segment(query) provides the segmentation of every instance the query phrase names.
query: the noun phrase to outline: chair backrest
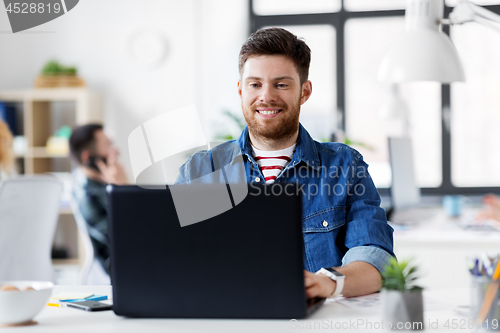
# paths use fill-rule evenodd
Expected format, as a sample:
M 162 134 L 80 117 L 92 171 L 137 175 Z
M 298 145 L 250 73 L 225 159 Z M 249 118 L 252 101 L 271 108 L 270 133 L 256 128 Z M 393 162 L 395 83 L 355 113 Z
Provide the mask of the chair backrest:
M 88 284 L 88 277 L 93 263 L 94 257 L 94 252 L 92 243 L 86 225 L 86 221 L 81 213 L 76 199 L 72 193 L 70 200 L 70 204 L 77 226 L 83 242 L 83 246 L 85 251 L 85 258 L 82 266 L 80 272 L 78 280 L 78 284 Z
M 62 189 L 62 183 L 53 176 L 21 176 L 0 182 L 0 280 L 31 280 L 54 281 L 54 275 L 51 258 L 51 250 L 59 213 L 59 205 Z

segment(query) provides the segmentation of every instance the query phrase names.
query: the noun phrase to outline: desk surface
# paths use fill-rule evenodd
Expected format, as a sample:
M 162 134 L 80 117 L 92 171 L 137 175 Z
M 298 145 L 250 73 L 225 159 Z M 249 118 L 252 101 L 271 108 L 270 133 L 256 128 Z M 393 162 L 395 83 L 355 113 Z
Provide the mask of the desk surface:
M 420 266 L 421 278 L 421 285 L 432 290 L 443 288 L 462 288 L 469 287 L 471 283 L 467 265 L 467 258 L 475 257 L 485 252 L 491 255 L 496 255 L 500 253 L 500 231 L 481 231 L 465 229 L 460 226 L 460 218 L 449 218 L 442 209 L 435 209 L 435 215 L 412 226 L 395 226 L 394 241 L 394 250 L 398 259 L 415 258 L 415 262 Z M 469 209 L 464 212 L 465 218 L 471 218 L 476 215 L 477 209 Z
M 69 308 L 62 308 L 46 307 L 35 319 L 39 324 L 32 326 L 0 329 L 4 332 L 26 332 L 49 333 L 88 332 L 92 333 L 103 332 L 214 332 L 220 333 L 225 332 L 292 332 L 303 331 L 307 332 L 324 331 L 350 332 L 385 331 L 381 329 L 368 329 L 370 324 L 374 326 L 381 323 L 381 315 L 374 313 L 370 314 L 356 311 L 334 301 L 328 301 L 324 306 L 308 318 L 292 322 L 288 320 L 240 320 L 164 319 L 133 319 L 116 316 L 112 311 L 98 312 L 90 312 Z M 438 332 L 453 332 L 453 329 L 445 327 L 447 319 L 451 323 L 454 318 L 456 323 L 467 322 L 465 318 L 457 315 L 453 309 L 458 305 L 465 305 L 469 303 L 469 291 L 465 289 L 446 289 L 448 290 L 429 291 L 424 294 L 426 299 L 431 298 L 438 301 L 439 306 L 426 306 L 424 319 L 427 331 Z M 75 291 L 90 292 L 111 296 L 111 286 L 54 286 L 53 295 L 63 291 Z M 433 328 L 428 327 L 429 322 L 433 323 Z M 459 332 L 467 332 L 471 329 L 464 329 Z M 438 324 L 439 328 L 434 327 Z
M 500 244 L 500 231 L 482 231 L 466 229 L 460 226 L 460 218 L 451 218 L 446 216 L 445 212 L 441 209 L 430 209 L 434 214 L 427 219 L 410 226 L 402 226 L 394 225 L 395 230 L 394 237 L 395 242 L 406 243 L 417 243 L 421 245 L 425 244 L 440 243 L 457 243 L 462 244 L 466 243 L 471 244 L 477 243 L 481 244 L 488 243 Z M 473 219 L 479 210 L 476 209 L 467 209 L 462 218 L 469 219 Z

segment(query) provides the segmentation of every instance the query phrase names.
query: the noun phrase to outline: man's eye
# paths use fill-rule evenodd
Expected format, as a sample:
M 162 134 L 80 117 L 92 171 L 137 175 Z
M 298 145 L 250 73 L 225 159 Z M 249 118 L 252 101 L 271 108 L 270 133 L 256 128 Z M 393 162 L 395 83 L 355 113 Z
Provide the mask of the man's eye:
M 258 88 L 259 86 L 259 84 L 257 83 L 251 83 L 249 86 L 252 88 Z
M 285 88 L 289 86 L 286 84 L 278 84 L 277 86 L 280 88 Z

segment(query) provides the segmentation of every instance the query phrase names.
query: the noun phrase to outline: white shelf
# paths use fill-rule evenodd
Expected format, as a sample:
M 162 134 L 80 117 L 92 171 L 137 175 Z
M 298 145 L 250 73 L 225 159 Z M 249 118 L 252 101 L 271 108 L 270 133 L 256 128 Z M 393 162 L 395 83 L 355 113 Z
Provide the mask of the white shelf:
M 46 147 L 30 147 L 32 148 L 28 148 L 25 154 L 16 154 L 16 157 L 21 158 L 68 158 L 69 156 L 69 152 L 63 153 L 56 153 L 48 151 Z
M 63 208 L 60 208 L 59 213 L 61 215 L 73 215 L 73 213 L 71 209 L 67 207 Z
M 93 92 L 86 88 L 39 88 L 35 89 L 17 90 L 4 91 L 0 91 L 0 100 L 8 102 L 37 101 L 73 101 L 82 98 L 87 98 L 89 94 L 93 94 Z

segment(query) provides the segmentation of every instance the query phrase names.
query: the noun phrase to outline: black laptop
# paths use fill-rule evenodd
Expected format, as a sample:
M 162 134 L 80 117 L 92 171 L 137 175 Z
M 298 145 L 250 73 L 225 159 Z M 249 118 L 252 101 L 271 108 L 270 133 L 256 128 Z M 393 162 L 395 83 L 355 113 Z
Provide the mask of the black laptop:
M 301 221 L 301 200 L 298 192 L 277 184 L 260 186 L 238 185 L 248 187 L 248 195 L 235 207 L 207 220 L 181 227 L 173 198 L 172 193 L 196 194 L 198 190 L 207 193 L 212 185 L 180 185 L 166 186 L 161 189 L 145 189 L 138 186 L 108 186 L 110 251 L 111 255 L 111 278 L 113 289 L 113 310 L 118 315 L 133 317 L 171 318 L 302 318 L 321 305 L 324 299 L 317 299 L 307 302 L 305 297 L 303 263 L 303 243 Z

